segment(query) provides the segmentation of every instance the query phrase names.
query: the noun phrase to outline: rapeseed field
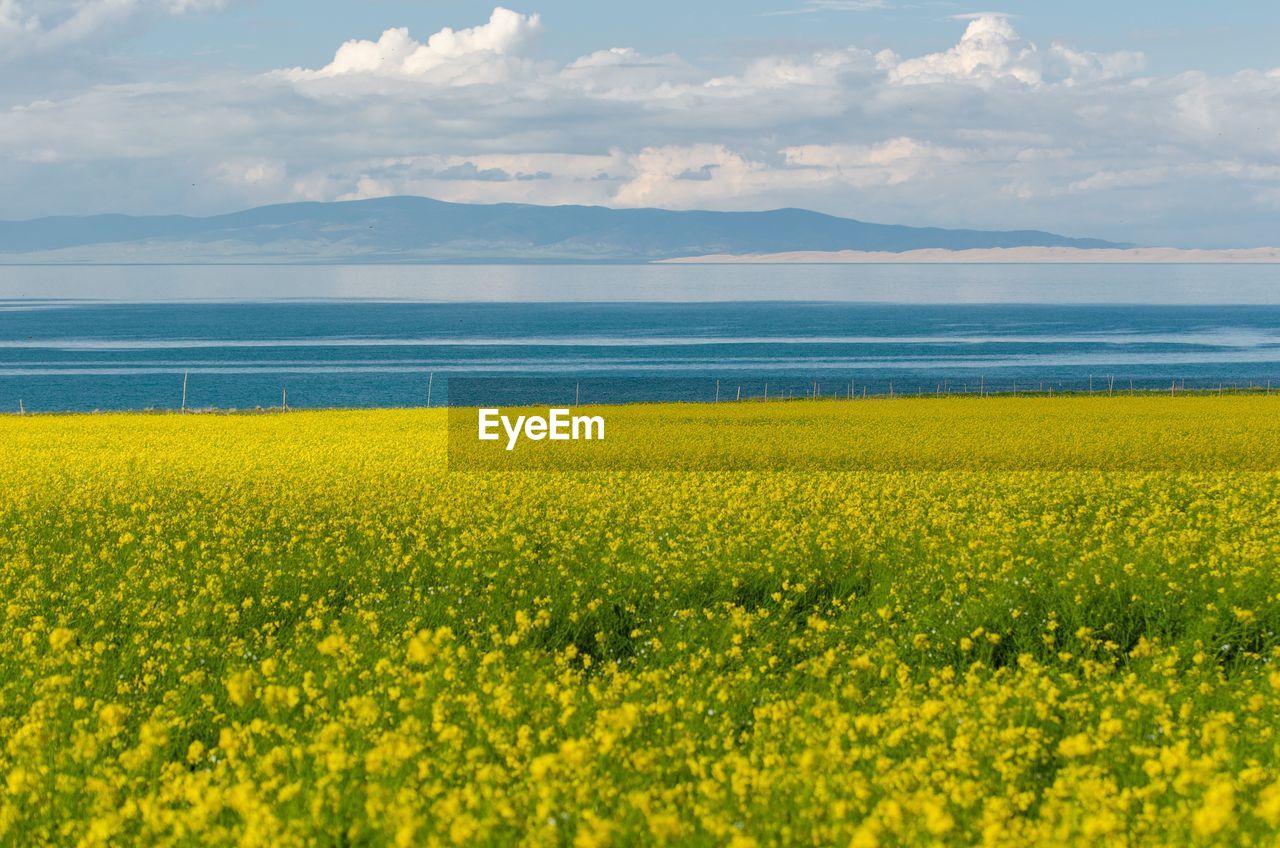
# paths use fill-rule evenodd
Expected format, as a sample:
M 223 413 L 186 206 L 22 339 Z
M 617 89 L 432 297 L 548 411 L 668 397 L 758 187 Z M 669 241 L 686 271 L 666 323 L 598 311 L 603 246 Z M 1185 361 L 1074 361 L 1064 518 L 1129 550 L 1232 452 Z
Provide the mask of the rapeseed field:
M 0 843 L 78 845 L 841 845 L 1280 845 L 1280 397 L 1059 397 L 766 403 L 611 410 L 610 426 L 651 436 L 622 446 L 622 466 L 477 472 L 449 466 L 443 410 L 226 415 L 111 415 L 0 418 Z M 709 416 L 721 423 L 720 456 L 690 449 Z

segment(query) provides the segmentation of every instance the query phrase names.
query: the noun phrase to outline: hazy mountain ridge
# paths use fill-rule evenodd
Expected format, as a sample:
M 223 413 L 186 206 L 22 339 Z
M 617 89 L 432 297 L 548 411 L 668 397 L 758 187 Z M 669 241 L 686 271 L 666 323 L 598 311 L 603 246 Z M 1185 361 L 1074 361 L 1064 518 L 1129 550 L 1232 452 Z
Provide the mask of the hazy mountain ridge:
M 760 212 L 718 212 L 513 204 L 458 204 L 417 197 L 394 197 L 355 201 L 279 204 L 211 217 L 98 215 L 0 222 L 0 261 L 94 262 L 127 261 L 427 262 L 434 261 L 649 261 L 721 254 L 753 254 L 810 251 L 877 251 L 894 253 L 933 248 L 952 250 L 1028 247 L 1117 248 L 1125 245 L 1030 230 L 1010 231 L 954 230 L 868 223 L 799 209 L 782 209 Z

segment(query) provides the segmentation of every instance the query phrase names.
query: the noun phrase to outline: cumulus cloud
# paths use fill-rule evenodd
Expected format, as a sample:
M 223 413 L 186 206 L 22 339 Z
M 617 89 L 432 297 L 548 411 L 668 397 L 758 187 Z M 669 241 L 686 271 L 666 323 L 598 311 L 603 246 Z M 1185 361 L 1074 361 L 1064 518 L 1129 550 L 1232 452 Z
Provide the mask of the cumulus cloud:
M 614 203 L 621 206 L 654 206 L 669 205 L 684 207 L 703 201 L 728 195 L 749 195 L 757 192 L 768 172 L 763 166 L 721 145 L 648 147 L 627 159 L 628 180 L 613 194 Z
M 1025 45 L 1006 17 L 984 16 L 970 21 L 958 44 L 946 51 L 899 62 L 887 61 L 890 81 L 900 83 L 922 83 L 955 80 L 985 80 L 1010 77 L 1027 84 L 1039 84 L 1041 77 L 1036 61 L 1036 49 L 1030 45 Z
M 911 57 L 850 47 L 769 55 L 707 69 L 684 58 L 605 44 L 569 62 L 540 59 L 534 44 L 543 23 L 536 14 L 499 9 L 472 27 L 419 36 L 394 28 L 372 41 L 349 41 L 322 67 L 249 75 L 228 70 L 167 82 L 99 84 L 65 95 L 44 92 L 0 110 L 0 218 L 84 211 L 216 212 L 258 203 L 417 194 L 465 202 L 505 201 L 731 209 L 800 206 L 867 219 L 945 226 L 996 227 L 1026 226 L 1147 243 L 1223 244 L 1273 241 L 1280 222 L 1280 72 L 1142 76 L 1141 54 L 1090 52 L 1087 45 L 1034 44 L 1009 17 L 987 14 L 956 24 L 956 43 Z M 14 0 L 0 0 L 0 19 L 26 27 L 32 0 L 16 16 Z M 152 9 L 177 12 L 175 0 Z
M 916 84 L 962 81 L 988 84 L 1007 78 L 1031 87 L 1046 81 L 1073 83 L 1083 78 L 1103 78 L 1136 72 L 1142 68 L 1143 60 L 1139 53 L 1099 54 L 1076 50 L 1056 43 L 1046 52 L 1022 38 L 1005 15 L 985 13 L 972 18 L 958 44 L 945 51 L 904 60 L 891 53 L 883 53 L 880 58 L 881 66 L 887 70 L 891 83 Z
M 411 37 L 406 27 L 385 30 L 377 41 L 351 40 L 339 47 L 330 65 L 313 71 L 295 69 L 291 74 L 295 79 L 361 74 L 410 78 L 425 77 L 447 71 L 454 75 L 471 74 L 471 80 L 500 78 L 501 61 L 523 49 L 542 28 L 539 14 L 525 15 L 497 6 L 486 24 L 460 30 L 445 27 L 421 42 Z

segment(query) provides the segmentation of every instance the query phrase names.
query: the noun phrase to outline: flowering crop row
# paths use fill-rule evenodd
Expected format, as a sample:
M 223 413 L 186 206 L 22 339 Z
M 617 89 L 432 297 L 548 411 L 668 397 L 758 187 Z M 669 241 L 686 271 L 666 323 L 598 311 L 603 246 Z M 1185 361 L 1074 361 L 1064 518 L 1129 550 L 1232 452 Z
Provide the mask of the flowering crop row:
M 874 443 L 919 460 L 902 470 L 724 472 L 606 471 L 467 474 L 445 470 L 445 414 L 439 411 L 330 412 L 248 416 L 99 416 L 3 418 L 0 434 L 0 842 L 9 844 L 532 845 L 1277 844 L 1280 819 L 1280 476 L 1252 422 L 1280 420 L 1274 398 L 905 400 L 871 403 L 753 404 L 739 422 L 762 447 L 782 440 L 832 454 L 869 448 L 850 434 L 887 415 L 900 423 Z M 1133 458 L 1166 431 L 1159 466 L 976 469 L 968 458 L 1023 439 L 1032 426 L 1070 450 L 1084 431 L 1096 457 Z M 1142 426 L 1088 429 L 1117 410 Z M 650 449 L 662 452 L 682 437 L 671 423 Z M 671 422 L 668 407 L 630 411 Z

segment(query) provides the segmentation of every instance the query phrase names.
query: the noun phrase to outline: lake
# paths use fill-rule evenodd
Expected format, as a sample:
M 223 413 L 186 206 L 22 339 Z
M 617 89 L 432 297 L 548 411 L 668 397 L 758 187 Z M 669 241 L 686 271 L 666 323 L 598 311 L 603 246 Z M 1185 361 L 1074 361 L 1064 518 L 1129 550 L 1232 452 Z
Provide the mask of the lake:
M 463 375 L 502 378 L 549 377 L 572 386 L 583 401 L 732 399 L 738 396 L 868 395 L 992 391 L 1119 391 L 1153 389 L 1280 385 L 1280 267 L 1274 266 L 878 266 L 185 266 L 0 267 L 0 410 L 178 409 L 185 389 L 188 408 L 240 409 L 279 406 L 284 395 L 293 408 L 347 406 L 421 406 L 447 403 L 449 379 Z

